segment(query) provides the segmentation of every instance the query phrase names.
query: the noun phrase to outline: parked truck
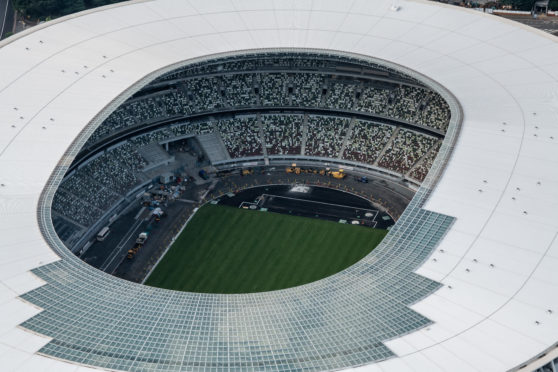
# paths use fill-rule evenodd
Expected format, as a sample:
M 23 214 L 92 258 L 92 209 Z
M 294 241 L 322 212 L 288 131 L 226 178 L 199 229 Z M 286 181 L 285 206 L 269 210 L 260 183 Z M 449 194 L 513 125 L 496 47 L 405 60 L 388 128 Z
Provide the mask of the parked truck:
M 136 244 L 143 245 L 147 239 L 148 238 L 148 234 L 147 232 L 143 232 L 139 234 L 137 239 L 136 240 Z
M 163 217 L 165 215 L 163 210 L 159 207 L 157 207 L 151 212 L 151 216 L 155 219 L 155 221 L 159 222 L 162 216 Z

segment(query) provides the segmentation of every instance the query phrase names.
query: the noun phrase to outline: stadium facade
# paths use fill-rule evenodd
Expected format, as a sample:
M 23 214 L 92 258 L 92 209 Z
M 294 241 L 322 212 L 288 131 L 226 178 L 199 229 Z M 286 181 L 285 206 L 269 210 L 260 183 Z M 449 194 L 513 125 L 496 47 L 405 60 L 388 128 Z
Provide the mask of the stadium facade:
M 556 268 L 558 257 L 557 183 L 558 47 L 555 37 L 495 17 L 429 2 L 353 1 L 248 1 L 159 1 L 132 2 L 85 12 L 45 24 L 0 43 L 0 113 L 0 191 L 2 230 L 0 269 L 0 357 L 5 371 L 110 369 L 115 370 L 312 370 L 355 369 L 371 371 L 480 371 L 532 370 L 557 357 L 558 311 Z M 50 208 L 57 187 L 78 151 L 107 116 L 146 83 L 180 65 L 254 50 L 312 51 L 375 60 L 426 82 L 448 101 L 453 115 L 437 160 L 410 205 L 382 244 L 361 262 L 338 274 L 310 284 L 279 291 L 241 295 L 217 295 L 167 291 L 139 285 L 108 276 L 80 261 L 63 245 L 53 229 Z

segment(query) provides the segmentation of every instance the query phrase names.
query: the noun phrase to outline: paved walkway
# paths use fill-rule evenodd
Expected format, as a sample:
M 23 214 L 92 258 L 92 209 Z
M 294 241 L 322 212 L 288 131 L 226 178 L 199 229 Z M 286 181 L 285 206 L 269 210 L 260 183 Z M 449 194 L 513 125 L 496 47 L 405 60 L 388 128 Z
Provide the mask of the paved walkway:
M 536 19 L 529 15 L 498 15 L 505 18 L 519 22 L 524 24 L 541 30 L 554 35 L 558 37 L 558 17 L 554 16 L 549 16 L 539 15 Z

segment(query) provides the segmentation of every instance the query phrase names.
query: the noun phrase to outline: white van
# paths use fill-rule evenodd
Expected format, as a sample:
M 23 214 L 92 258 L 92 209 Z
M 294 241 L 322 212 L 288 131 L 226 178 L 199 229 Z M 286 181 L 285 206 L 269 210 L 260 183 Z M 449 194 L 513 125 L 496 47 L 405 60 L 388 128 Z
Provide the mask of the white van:
M 109 227 L 107 226 L 106 226 L 102 229 L 101 229 L 97 235 L 97 240 L 99 241 L 103 241 L 109 235 L 110 231 Z

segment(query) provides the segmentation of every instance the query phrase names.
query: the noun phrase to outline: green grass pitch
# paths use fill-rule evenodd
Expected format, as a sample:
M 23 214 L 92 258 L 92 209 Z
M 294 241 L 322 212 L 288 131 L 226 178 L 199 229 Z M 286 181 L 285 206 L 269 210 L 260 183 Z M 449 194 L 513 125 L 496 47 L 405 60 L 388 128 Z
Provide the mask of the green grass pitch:
M 152 286 L 184 291 L 215 293 L 244 293 L 276 290 L 304 284 L 326 277 L 342 270 L 357 262 L 371 251 L 387 234 L 386 230 L 368 228 L 310 218 L 292 216 L 268 212 L 253 211 L 218 205 L 206 205 L 198 210 L 176 241 L 149 277 L 145 284 Z

